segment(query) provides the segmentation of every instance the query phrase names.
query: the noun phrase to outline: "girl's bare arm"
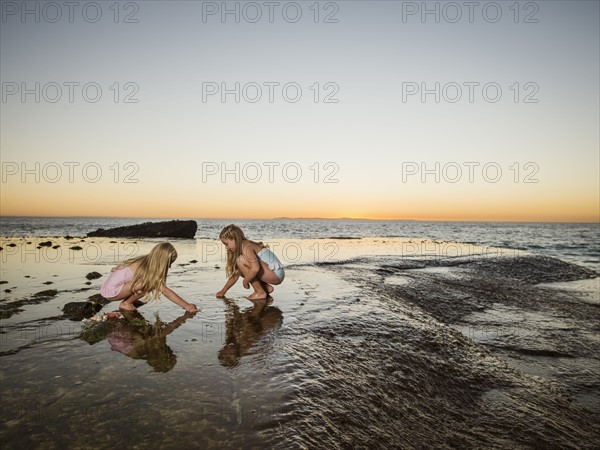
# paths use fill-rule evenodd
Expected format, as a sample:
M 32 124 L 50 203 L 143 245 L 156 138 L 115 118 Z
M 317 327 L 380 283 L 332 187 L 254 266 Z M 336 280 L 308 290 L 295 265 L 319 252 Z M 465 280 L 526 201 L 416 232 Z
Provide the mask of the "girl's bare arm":
M 238 280 L 240 276 L 238 272 L 230 277 L 224 286 L 216 295 L 218 298 L 223 297 L 224 297 L 226 293 Z
M 193 304 L 189 303 L 182 298 L 172 290 L 166 286 L 163 285 L 161 289 L 161 293 L 171 301 L 181 307 L 187 311 L 192 312 L 197 312 L 197 307 Z

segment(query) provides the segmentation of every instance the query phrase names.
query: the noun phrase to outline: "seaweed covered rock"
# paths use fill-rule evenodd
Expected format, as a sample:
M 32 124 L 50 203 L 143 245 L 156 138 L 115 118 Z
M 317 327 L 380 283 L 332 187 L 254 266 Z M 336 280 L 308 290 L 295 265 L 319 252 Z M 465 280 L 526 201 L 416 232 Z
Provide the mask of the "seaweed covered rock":
M 80 338 L 89 344 L 92 345 L 102 341 L 107 338 L 109 334 L 113 332 L 116 328 L 118 322 L 115 320 L 110 320 L 108 321 L 98 322 L 87 326 L 83 329 L 81 333 Z
M 87 234 L 88 237 L 104 237 L 137 238 L 154 238 L 159 237 L 182 238 L 194 239 L 197 229 L 197 223 L 193 220 L 171 220 L 173 221 L 153 222 L 148 222 L 140 224 L 106 229 L 101 228 L 93 232 Z
M 102 309 L 107 304 L 110 302 L 99 294 L 94 295 L 89 297 L 87 301 L 81 302 L 72 302 L 65 304 L 62 310 L 65 316 L 73 320 L 79 321 L 91 317 Z

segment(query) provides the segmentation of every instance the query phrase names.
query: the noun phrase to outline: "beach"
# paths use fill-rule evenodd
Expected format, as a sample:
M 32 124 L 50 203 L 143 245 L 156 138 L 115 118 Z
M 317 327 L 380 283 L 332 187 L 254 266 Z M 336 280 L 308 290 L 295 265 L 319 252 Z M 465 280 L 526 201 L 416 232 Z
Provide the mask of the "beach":
M 1 450 L 226 449 L 336 450 L 357 449 L 600 449 L 600 83 L 600 1 L 307 1 L 293 2 L 131 1 L 89 2 L 1 1 L 0 60 L 2 99 L 0 106 L 0 442 Z
M 519 251 L 446 242 L 391 238 L 270 240 L 270 244 L 286 263 L 286 280 L 274 291 L 272 303 L 246 301 L 247 291 L 237 284 L 223 300 L 214 297 L 225 281 L 224 258 L 219 241 L 202 239 L 172 241 L 180 254 L 168 276 L 169 286 L 201 310 L 192 315 L 163 298 L 139 308 L 139 313 L 100 320 L 119 306 L 112 302 L 87 320 L 71 320 L 61 310 L 68 302 L 84 302 L 96 294 L 113 265 L 124 258 L 146 253 L 157 240 L 2 237 L 2 442 L 9 448 L 109 448 L 115 446 L 173 448 L 325 448 L 412 448 L 424 445 L 439 447 L 535 447 L 592 448 L 600 437 L 598 426 L 600 356 L 598 352 L 598 277 L 592 270 L 552 258 Z M 85 277 L 95 271 L 100 278 Z

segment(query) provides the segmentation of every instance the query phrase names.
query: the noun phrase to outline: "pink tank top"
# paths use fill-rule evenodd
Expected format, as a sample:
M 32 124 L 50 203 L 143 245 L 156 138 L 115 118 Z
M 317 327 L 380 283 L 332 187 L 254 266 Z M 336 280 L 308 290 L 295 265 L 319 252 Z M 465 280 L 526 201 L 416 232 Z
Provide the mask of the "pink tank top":
M 122 288 L 126 283 L 130 282 L 133 278 L 133 272 L 129 266 L 127 266 L 110 273 L 107 279 L 102 286 L 100 292 L 102 296 L 108 299 L 116 297 L 120 292 Z

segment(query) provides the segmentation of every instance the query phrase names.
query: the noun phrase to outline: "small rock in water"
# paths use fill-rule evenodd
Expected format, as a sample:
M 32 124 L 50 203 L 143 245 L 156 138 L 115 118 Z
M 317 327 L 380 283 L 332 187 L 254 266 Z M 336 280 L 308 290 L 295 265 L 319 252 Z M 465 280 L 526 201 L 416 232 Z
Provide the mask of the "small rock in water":
M 60 248 L 60 245 L 59 246 L 58 244 L 51 247 L 54 249 L 56 249 Z
M 188 262 L 192 263 L 190 264 L 194 264 L 198 262 L 198 261 L 194 259 Z
M 103 277 L 101 276 L 103 275 L 98 272 L 94 271 L 87 274 L 86 277 L 88 280 L 92 280 L 97 279 Z
M 77 245 L 78 246 L 73 246 L 69 248 L 72 250 L 80 250 L 84 249 L 82 247 Z
M 6 284 L 9 282 L 2 280 L 4 281 L 0 281 L 0 284 Z
M 54 289 L 50 290 L 46 290 L 38 292 L 34 294 L 33 293 L 33 297 L 40 298 L 40 297 L 45 298 L 49 298 L 58 295 L 58 291 Z
M 6 293 L 10 293 L 13 291 L 10 289 L 5 289 L 4 292 Z
M 46 242 L 42 242 L 38 244 L 41 247 L 50 247 L 52 246 L 52 242 L 50 241 L 44 241 Z
M 46 281 L 48 282 L 45 282 L 42 284 L 49 285 L 54 283 L 51 281 Z
M 6 246 L 10 247 L 16 247 L 16 244 L 12 243 L 11 243 Z

